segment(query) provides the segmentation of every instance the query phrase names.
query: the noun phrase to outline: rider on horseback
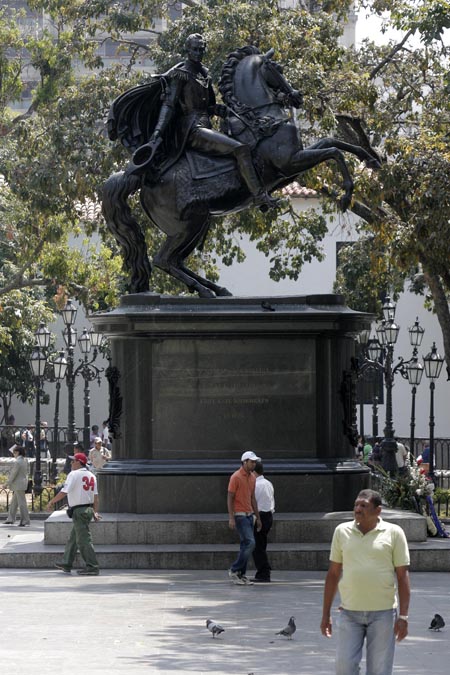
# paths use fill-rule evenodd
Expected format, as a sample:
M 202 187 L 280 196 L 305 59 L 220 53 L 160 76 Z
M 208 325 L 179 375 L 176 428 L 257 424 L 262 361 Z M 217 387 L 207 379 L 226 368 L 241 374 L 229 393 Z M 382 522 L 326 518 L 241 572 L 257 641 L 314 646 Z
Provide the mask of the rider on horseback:
M 278 201 L 270 196 L 263 185 L 254 167 L 250 147 L 212 128 L 210 120 L 211 115 L 226 117 L 226 106 L 217 105 L 214 92 L 208 71 L 201 62 L 206 48 L 206 42 L 199 33 L 189 35 L 186 41 L 187 60 L 180 62 L 163 75 L 159 76 L 163 87 L 162 103 L 157 121 L 148 143 L 137 149 L 133 156 L 133 164 L 137 167 L 149 167 L 153 162 L 156 152 L 161 144 L 168 126 L 175 118 L 178 134 L 178 155 L 185 148 L 202 152 L 210 156 L 232 156 L 236 159 L 241 176 L 254 199 L 254 203 L 264 210 L 277 206 Z

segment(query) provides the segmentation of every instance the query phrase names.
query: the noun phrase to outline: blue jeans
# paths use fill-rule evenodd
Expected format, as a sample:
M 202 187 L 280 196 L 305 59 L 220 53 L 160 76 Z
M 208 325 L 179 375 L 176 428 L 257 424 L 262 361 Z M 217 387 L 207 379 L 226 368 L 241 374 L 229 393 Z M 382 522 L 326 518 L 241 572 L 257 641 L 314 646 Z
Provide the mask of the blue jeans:
M 236 529 L 240 538 L 240 550 L 237 558 L 231 567 L 231 571 L 239 573 L 241 575 L 245 575 L 248 561 L 255 547 L 255 540 L 253 530 L 253 516 L 237 516 L 236 514 L 235 519 Z
M 376 611 L 352 611 L 341 609 L 339 615 L 337 628 L 338 642 L 336 658 L 336 675 L 356 675 L 360 674 L 360 668 L 364 639 L 366 639 L 366 675 L 391 675 L 393 667 L 395 643 L 394 627 L 397 614 L 395 609 Z

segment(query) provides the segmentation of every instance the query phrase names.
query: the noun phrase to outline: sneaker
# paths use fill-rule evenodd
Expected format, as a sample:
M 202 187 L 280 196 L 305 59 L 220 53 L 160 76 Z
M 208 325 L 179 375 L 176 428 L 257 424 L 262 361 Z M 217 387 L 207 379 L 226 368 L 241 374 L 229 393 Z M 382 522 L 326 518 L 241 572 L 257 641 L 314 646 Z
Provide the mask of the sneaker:
M 234 584 L 239 585 L 244 585 L 245 581 L 242 579 L 240 574 L 229 569 L 228 571 L 228 575 L 230 579 Z
M 98 576 L 99 574 L 99 570 L 94 569 L 90 568 L 84 568 L 77 571 L 78 576 L 79 575 L 86 576 Z
M 55 563 L 55 567 L 60 570 L 68 574 L 70 574 L 72 569 L 63 563 Z
M 252 582 L 257 583 L 270 583 L 272 579 L 268 578 L 254 577 L 252 580 Z
M 235 585 L 246 585 L 246 583 L 245 579 L 238 575 L 236 575 L 236 577 L 232 580 Z
M 241 575 L 240 580 L 240 582 L 246 585 L 253 585 L 254 582 L 244 575 Z

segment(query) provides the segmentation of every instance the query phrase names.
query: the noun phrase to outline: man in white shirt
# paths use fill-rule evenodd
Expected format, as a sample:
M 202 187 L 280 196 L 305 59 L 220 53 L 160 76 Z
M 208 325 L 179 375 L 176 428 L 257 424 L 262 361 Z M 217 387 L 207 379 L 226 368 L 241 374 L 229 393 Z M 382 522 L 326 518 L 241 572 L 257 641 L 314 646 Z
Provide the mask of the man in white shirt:
M 271 569 L 266 551 L 268 534 L 273 524 L 273 514 L 275 509 L 274 490 L 272 483 L 263 476 L 264 471 L 262 461 L 257 461 L 254 470 L 256 477 L 255 496 L 259 511 L 262 527 L 258 532 L 256 525 L 254 530 L 255 542 L 255 547 L 253 551 L 253 558 L 256 569 L 255 578 L 251 581 L 262 583 L 270 583 Z
M 408 455 L 408 451 L 403 443 L 397 441 L 396 461 L 398 467 L 398 471 L 400 475 L 405 475 L 407 472 L 406 462 Z
M 106 463 L 111 459 L 111 452 L 107 448 L 103 446 L 101 437 L 96 437 L 94 441 L 94 446 L 90 449 L 89 454 L 89 460 L 96 471 L 103 468 Z
M 89 524 L 93 518 L 96 522 L 101 518 L 98 512 L 98 498 L 97 481 L 95 475 L 87 469 L 87 456 L 83 453 L 76 453 L 71 457 L 72 469 L 68 475 L 61 491 L 48 502 L 47 510 L 51 510 L 55 503 L 62 500 L 66 497 L 72 513 L 73 528 L 65 548 L 63 561 L 54 565 L 59 569 L 70 575 L 76 554 L 78 549 L 87 567 L 77 571 L 78 575 L 95 576 L 99 575 L 99 567 L 95 551 L 93 547 Z

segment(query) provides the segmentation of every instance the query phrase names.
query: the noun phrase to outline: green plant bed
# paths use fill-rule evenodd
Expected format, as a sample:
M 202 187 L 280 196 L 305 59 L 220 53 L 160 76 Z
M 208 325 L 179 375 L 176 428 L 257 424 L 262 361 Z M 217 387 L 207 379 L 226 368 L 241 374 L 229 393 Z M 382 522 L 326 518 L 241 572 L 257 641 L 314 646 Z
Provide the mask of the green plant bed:
M 440 502 L 450 500 L 450 489 L 438 488 L 436 488 L 434 492 L 433 499 L 433 500 L 436 504 L 439 500 Z

